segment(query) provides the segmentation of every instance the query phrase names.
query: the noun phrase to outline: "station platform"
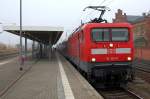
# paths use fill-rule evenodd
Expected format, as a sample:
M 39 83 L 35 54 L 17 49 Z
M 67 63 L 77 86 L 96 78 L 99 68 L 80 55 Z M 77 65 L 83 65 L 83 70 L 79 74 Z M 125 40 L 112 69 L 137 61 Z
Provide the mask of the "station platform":
M 42 59 L 36 63 L 32 65 L 32 68 L 13 85 L 0 99 L 103 99 L 103 97 L 98 94 L 94 89 L 79 73 L 65 58 L 58 53 L 53 53 L 52 57 L 49 61 L 49 59 Z

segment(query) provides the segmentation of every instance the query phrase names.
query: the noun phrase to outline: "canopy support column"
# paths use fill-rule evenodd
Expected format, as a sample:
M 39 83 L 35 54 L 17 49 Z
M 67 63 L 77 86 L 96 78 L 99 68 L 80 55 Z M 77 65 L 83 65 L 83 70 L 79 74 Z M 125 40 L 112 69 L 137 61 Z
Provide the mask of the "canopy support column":
M 39 46 L 40 50 L 39 48 L 40 53 L 39 51 L 40 57 L 41 59 L 43 55 L 43 48 L 42 43 L 39 43 Z
M 34 50 L 35 46 L 35 41 L 33 39 L 32 48 L 32 58 L 35 58 L 35 53 L 34 55 L 35 48 Z
M 52 42 L 51 39 L 52 41 L 52 36 L 49 36 L 49 58 L 51 61 L 52 55 Z
M 27 37 L 25 37 L 25 59 L 27 59 Z

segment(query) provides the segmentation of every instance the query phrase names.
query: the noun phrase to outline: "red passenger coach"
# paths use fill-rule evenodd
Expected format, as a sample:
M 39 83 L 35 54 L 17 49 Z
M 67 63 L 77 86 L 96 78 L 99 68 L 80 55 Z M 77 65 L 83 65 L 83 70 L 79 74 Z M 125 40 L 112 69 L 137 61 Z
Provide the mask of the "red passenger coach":
M 130 24 L 126 23 L 88 23 L 86 24 L 85 24 L 79 28 L 69 37 L 67 46 L 68 50 L 68 55 L 71 61 L 73 61 L 77 66 L 79 68 L 84 72 L 87 73 L 88 77 L 93 78 L 93 77 L 100 78 L 104 80 L 110 79 L 108 80 L 110 80 L 118 78 L 117 80 L 122 81 L 126 81 L 132 78 L 133 73 L 132 66 L 133 55 L 134 51 L 133 46 L 133 38 L 132 27 Z

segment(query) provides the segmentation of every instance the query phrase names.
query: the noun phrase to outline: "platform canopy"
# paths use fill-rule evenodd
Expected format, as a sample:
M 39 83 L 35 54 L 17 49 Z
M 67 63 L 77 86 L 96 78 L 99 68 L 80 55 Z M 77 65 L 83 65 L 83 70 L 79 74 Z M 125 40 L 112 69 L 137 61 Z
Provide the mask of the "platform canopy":
M 41 26 L 23 26 L 22 29 L 23 33 L 22 34 L 23 37 L 26 37 L 31 40 L 36 40 L 34 41 L 40 42 L 44 44 L 48 44 L 51 43 L 52 45 L 56 43 L 62 34 L 64 30 L 63 27 L 57 27 Z M 20 35 L 20 27 L 18 26 L 3 26 L 3 31 L 5 31 L 18 35 Z

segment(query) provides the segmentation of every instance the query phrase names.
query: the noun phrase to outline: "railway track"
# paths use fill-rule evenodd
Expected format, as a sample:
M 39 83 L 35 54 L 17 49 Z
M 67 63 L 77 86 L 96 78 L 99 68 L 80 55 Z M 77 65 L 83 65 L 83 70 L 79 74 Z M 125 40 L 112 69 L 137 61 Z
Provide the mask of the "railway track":
M 119 88 L 117 89 L 99 89 L 98 91 L 104 98 L 105 99 L 144 99 L 135 93 L 129 90 L 123 88 Z
M 135 69 L 148 73 L 150 73 L 150 62 L 146 62 L 142 61 L 144 62 L 140 61 L 142 62 L 135 62 Z
M 2 51 L 1 49 L 0 54 L 0 59 L 5 59 L 11 57 L 19 55 L 18 54 L 18 52 L 16 51 Z
M 135 70 L 135 74 L 137 75 L 134 75 L 140 78 L 148 83 L 150 83 L 150 61 L 143 60 L 139 60 L 137 58 L 134 62 Z
M 143 72 L 150 73 L 150 69 L 146 69 L 140 66 L 138 66 L 134 67 L 138 70 L 142 71 Z

